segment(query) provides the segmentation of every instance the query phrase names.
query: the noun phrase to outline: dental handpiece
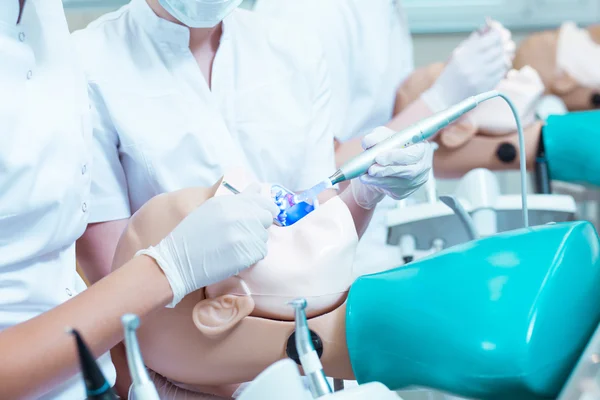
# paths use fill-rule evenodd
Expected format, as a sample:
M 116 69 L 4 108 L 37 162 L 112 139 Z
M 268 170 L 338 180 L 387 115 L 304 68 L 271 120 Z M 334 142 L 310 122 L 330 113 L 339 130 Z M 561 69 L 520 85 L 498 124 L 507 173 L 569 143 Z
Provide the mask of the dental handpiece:
M 136 331 L 140 324 L 139 316 L 132 314 L 125 314 L 121 319 L 124 330 L 124 338 L 128 365 L 132 381 L 132 385 L 130 391 L 130 398 L 137 400 L 160 400 L 157 390 L 150 378 L 144 363 L 138 341 Z
M 310 391 L 314 399 L 322 397 L 333 392 L 330 386 L 317 353 L 313 345 L 310 332 L 307 321 L 305 310 L 307 303 L 304 298 L 294 300 L 289 303 L 295 310 L 295 342 L 298 354 L 304 373 L 308 379 Z
M 359 155 L 349 161 L 337 170 L 329 179 L 332 185 L 356 178 L 366 173 L 371 166 L 375 164 L 377 156 L 392 149 L 405 148 L 421 142 L 425 141 L 433 136 L 440 130 L 448 126 L 469 111 L 473 109 L 480 103 L 489 98 L 489 92 L 481 95 L 471 97 L 445 110 L 438 113 L 394 134 L 387 139 L 366 150 Z

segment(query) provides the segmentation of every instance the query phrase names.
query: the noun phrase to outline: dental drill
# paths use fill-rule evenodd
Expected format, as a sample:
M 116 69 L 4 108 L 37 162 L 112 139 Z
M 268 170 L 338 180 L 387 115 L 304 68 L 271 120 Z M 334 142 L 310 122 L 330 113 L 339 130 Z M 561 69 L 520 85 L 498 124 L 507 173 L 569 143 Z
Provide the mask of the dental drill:
M 304 373 L 308 379 L 309 383 L 309 389 L 314 399 L 319 398 L 331 393 L 332 391 L 324 371 L 318 355 L 312 343 L 310 331 L 308 327 L 305 309 L 308 302 L 304 299 L 296 299 L 288 303 L 295 309 L 295 342 L 298 354 Z
M 106 379 L 91 352 L 81 336 L 77 330 L 68 328 L 67 332 L 74 336 L 76 343 L 80 362 L 81 374 L 82 374 L 86 390 L 86 398 L 92 400 L 117 400 L 117 397 L 108 381 Z
M 504 94 L 494 90 L 471 97 L 453 106 L 394 134 L 387 139 L 366 150 L 340 167 L 333 175 L 306 191 L 295 196 L 296 202 L 307 201 L 314 198 L 323 191 L 339 183 L 356 178 L 368 172 L 369 168 L 375 163 L 377 156 L 392 149 L 408 147 L 431 138 L 440 130 L 454 122 L 481 103 L 496 97 L 500 97 L 508 103 L 514 115 L 519 135 L 519 145 L 522 155 L 520 159 L 522 200 L 523 208 L 523 220 L 525 228 L 529 226 L 527 210 L 526 163 L 524 137 L 520 119 L 516 108 L 510 99 Z
M 140 323 L 139 316 L 132 314 L 124 314 L 121 319 L 124 330 L 124 337 L 128 366 L 132 380 L 132 384 L 130 390 L 129 398 L 136 400 L 160 400 L 158 393 L 147 372 L 141 353 L 136 333 Z

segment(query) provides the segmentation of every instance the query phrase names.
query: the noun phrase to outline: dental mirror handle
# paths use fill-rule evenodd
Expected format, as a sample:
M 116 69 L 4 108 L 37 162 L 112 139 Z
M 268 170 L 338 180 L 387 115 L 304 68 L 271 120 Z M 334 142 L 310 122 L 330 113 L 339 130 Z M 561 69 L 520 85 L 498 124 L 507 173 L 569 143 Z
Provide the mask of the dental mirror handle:
M 467 99 L 443 111 L 438 113 L 394 134 L 388 138 L 368 149 L 346 163 L 330 177 L 331 184 L 334 185 L 344 181 L 353 179 L 366 173 L 370 167 L 374 164 L 377 156 L 384 152 L 398 148 L 405 148 L 426 140 L 432 137 L 440 130 L 446 127 L 466 113 L 474 108 L 482 101 L 487 98 L 482 95 L 478 95 Z

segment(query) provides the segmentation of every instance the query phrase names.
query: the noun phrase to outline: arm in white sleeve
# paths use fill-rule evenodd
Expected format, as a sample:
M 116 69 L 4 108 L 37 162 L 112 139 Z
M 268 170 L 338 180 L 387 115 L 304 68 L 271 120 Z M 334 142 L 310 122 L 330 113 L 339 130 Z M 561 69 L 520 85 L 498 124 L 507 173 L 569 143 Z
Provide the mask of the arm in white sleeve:
M 90 96 L 93 133 L 92 152 L 93 156 L 90 215 L 89 225 L 83 235 L 77 242 L 77 259 L 86 276 L 91 283 L 95 283 L 110 273 L 112 266 L 112 261 L 117 244 L 131 214 L 129 204 L 127 183 L 124 171 L 119 158 L 119 139 L 103 101 L 92 82 L 88 91 Z
M 90 219 L 90 224 L 129 218 L 131 214 L 126 176 L 120 158 L 119 149 L 121 144 L 118 135 L 104 101 L 94 83 L 90 83 L 88 90 L 92 107 L 93 141 L 93 164 L 91 193 L 92 197 Z

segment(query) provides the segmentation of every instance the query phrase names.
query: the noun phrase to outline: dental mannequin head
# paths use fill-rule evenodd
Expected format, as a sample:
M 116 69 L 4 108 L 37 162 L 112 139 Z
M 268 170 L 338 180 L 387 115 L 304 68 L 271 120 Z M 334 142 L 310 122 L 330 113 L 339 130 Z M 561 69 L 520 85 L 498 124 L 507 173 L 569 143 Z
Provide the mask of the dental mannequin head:
M 341 200 L 335 197 L 320 206 L 308 216 L 288 227 L 273 226 L 269 231 L 269 252 L 266 258 L 248 270 L 242 272 L 237 276 L 220 283 L 206 287 L 206 298 L 215 299 L 227 294 L 251 295 L 254 302 L 253 316 L 292 321 L 294 317 L 293 309 L 286 304 L 295 298 L 303 297 L 309 300 L 309 305 L 306 310 L 308 318 L 323 314 L 340 306 L 345 299 L 349 287 L 352 282 L 354 255 L 358 239 L 350 212 Z M 227 183 L 237 188 L 245 188 L 252 180 L 241 171 L 234 171 L 225 176 Z M 223 187 L 219 187 L 215 196 L 232 195 Z M 263 192 L 268 195 L 271 185 L 263 185 Z
M 541 32 L 534 34 L 525 40 L 519 47 L 514 63 L 516 68 L 529 65 L 536 69 L 540 75 L 546 87 L 546 93 L 555 95 L 561 98 L 570 111 L 587 110 L 600 108 L 600 73 L 596 67 L 597 63 L 600 62 L 600 26 L 593 26 L 587 29 L 578 28 L 575 24 L 567 22 L 558 30 Z
M 190 385 L 193 389 L 220 394 L 228 394 L 206 387 L 206 385 L 223 385 L 249 381 L 275 361 L 286 357 L 285 346 L 294 329 L 293 310 L 285 302 L 302 295 L 309 300 L 308 317 L 313 321 L 332 310 L 343 315 L 343 305 L 351 280 L 355 248 L 358 240 L 352 217 L 346 206 L 339 198 L 335 197 L 323 204 L 304 219 L 289 227 L 272 226 L 269 230 L 269 253 L 266 258 L 238 276 L 194 292 L 186 297 L 173 309 L 162 309 L 145 319 L 139 332 L 140 341 L 147 365 L 156 372 L 184 385 Z M 232 195 L 218 184 L 210 188 L 193 188 L 158 196 L 150 201 L 133 216 L 118 246 L 114 261 L 114 268 L 118 268 L 140 249 L 156 243 L 196 207 L 212 196 Z M 243 189 L 251 182 L 240 174 L 226 174 L 225 178 L 234 188 Z M 326 331 L 332 334 L 344 328 L 335 326 L 336 318 L 328 318 Z M 333 352 L 334 346 L 329 346 L 324 358 L 343 356 L 343 351 Z M 335 363 L 347 369 L 340 375 L 352 377 L 349 363 Z
M 310 319 L 308 327 L 320 337 L 323 344 L 321 360 L 327 376 L 348 379 L 358 378 L 360 383 L 380 381 L 393 390 L 415 385 L 432 387 L 468 397 L 487 399 L 554 398 L 600 318 L 600 303 L 594 290 L 600 283 L 600 257 L 597 234 L 589 223 L 574 222 L 510 232 L 458 246 L 408 266 L 359 278 L 352 284 L 347 302 L 329 312 Z M 252 380 L 267 367 L 286 356 L 286 345 L 295 328 L 293 322 L 251 316 L 254 305 L 253 297 L 230 294 L 210 299 L 203 289 L 188 295 L 175 309 L 160 309 L 144 319 L 138 335 L 147 366 L 186 389 L 224 395 L 232 394 L 210 385 L 229 385 Z M 216 186 L 206 189 L 189 189 L 158 196 L 142 207 L 133 217 L 119 244 L 115 258 L 115 266 L 122 264 L 139 249 L 155 243 L 193 209 L 218 191 Z M 330 244 L 339 239 L 328 237 Z

